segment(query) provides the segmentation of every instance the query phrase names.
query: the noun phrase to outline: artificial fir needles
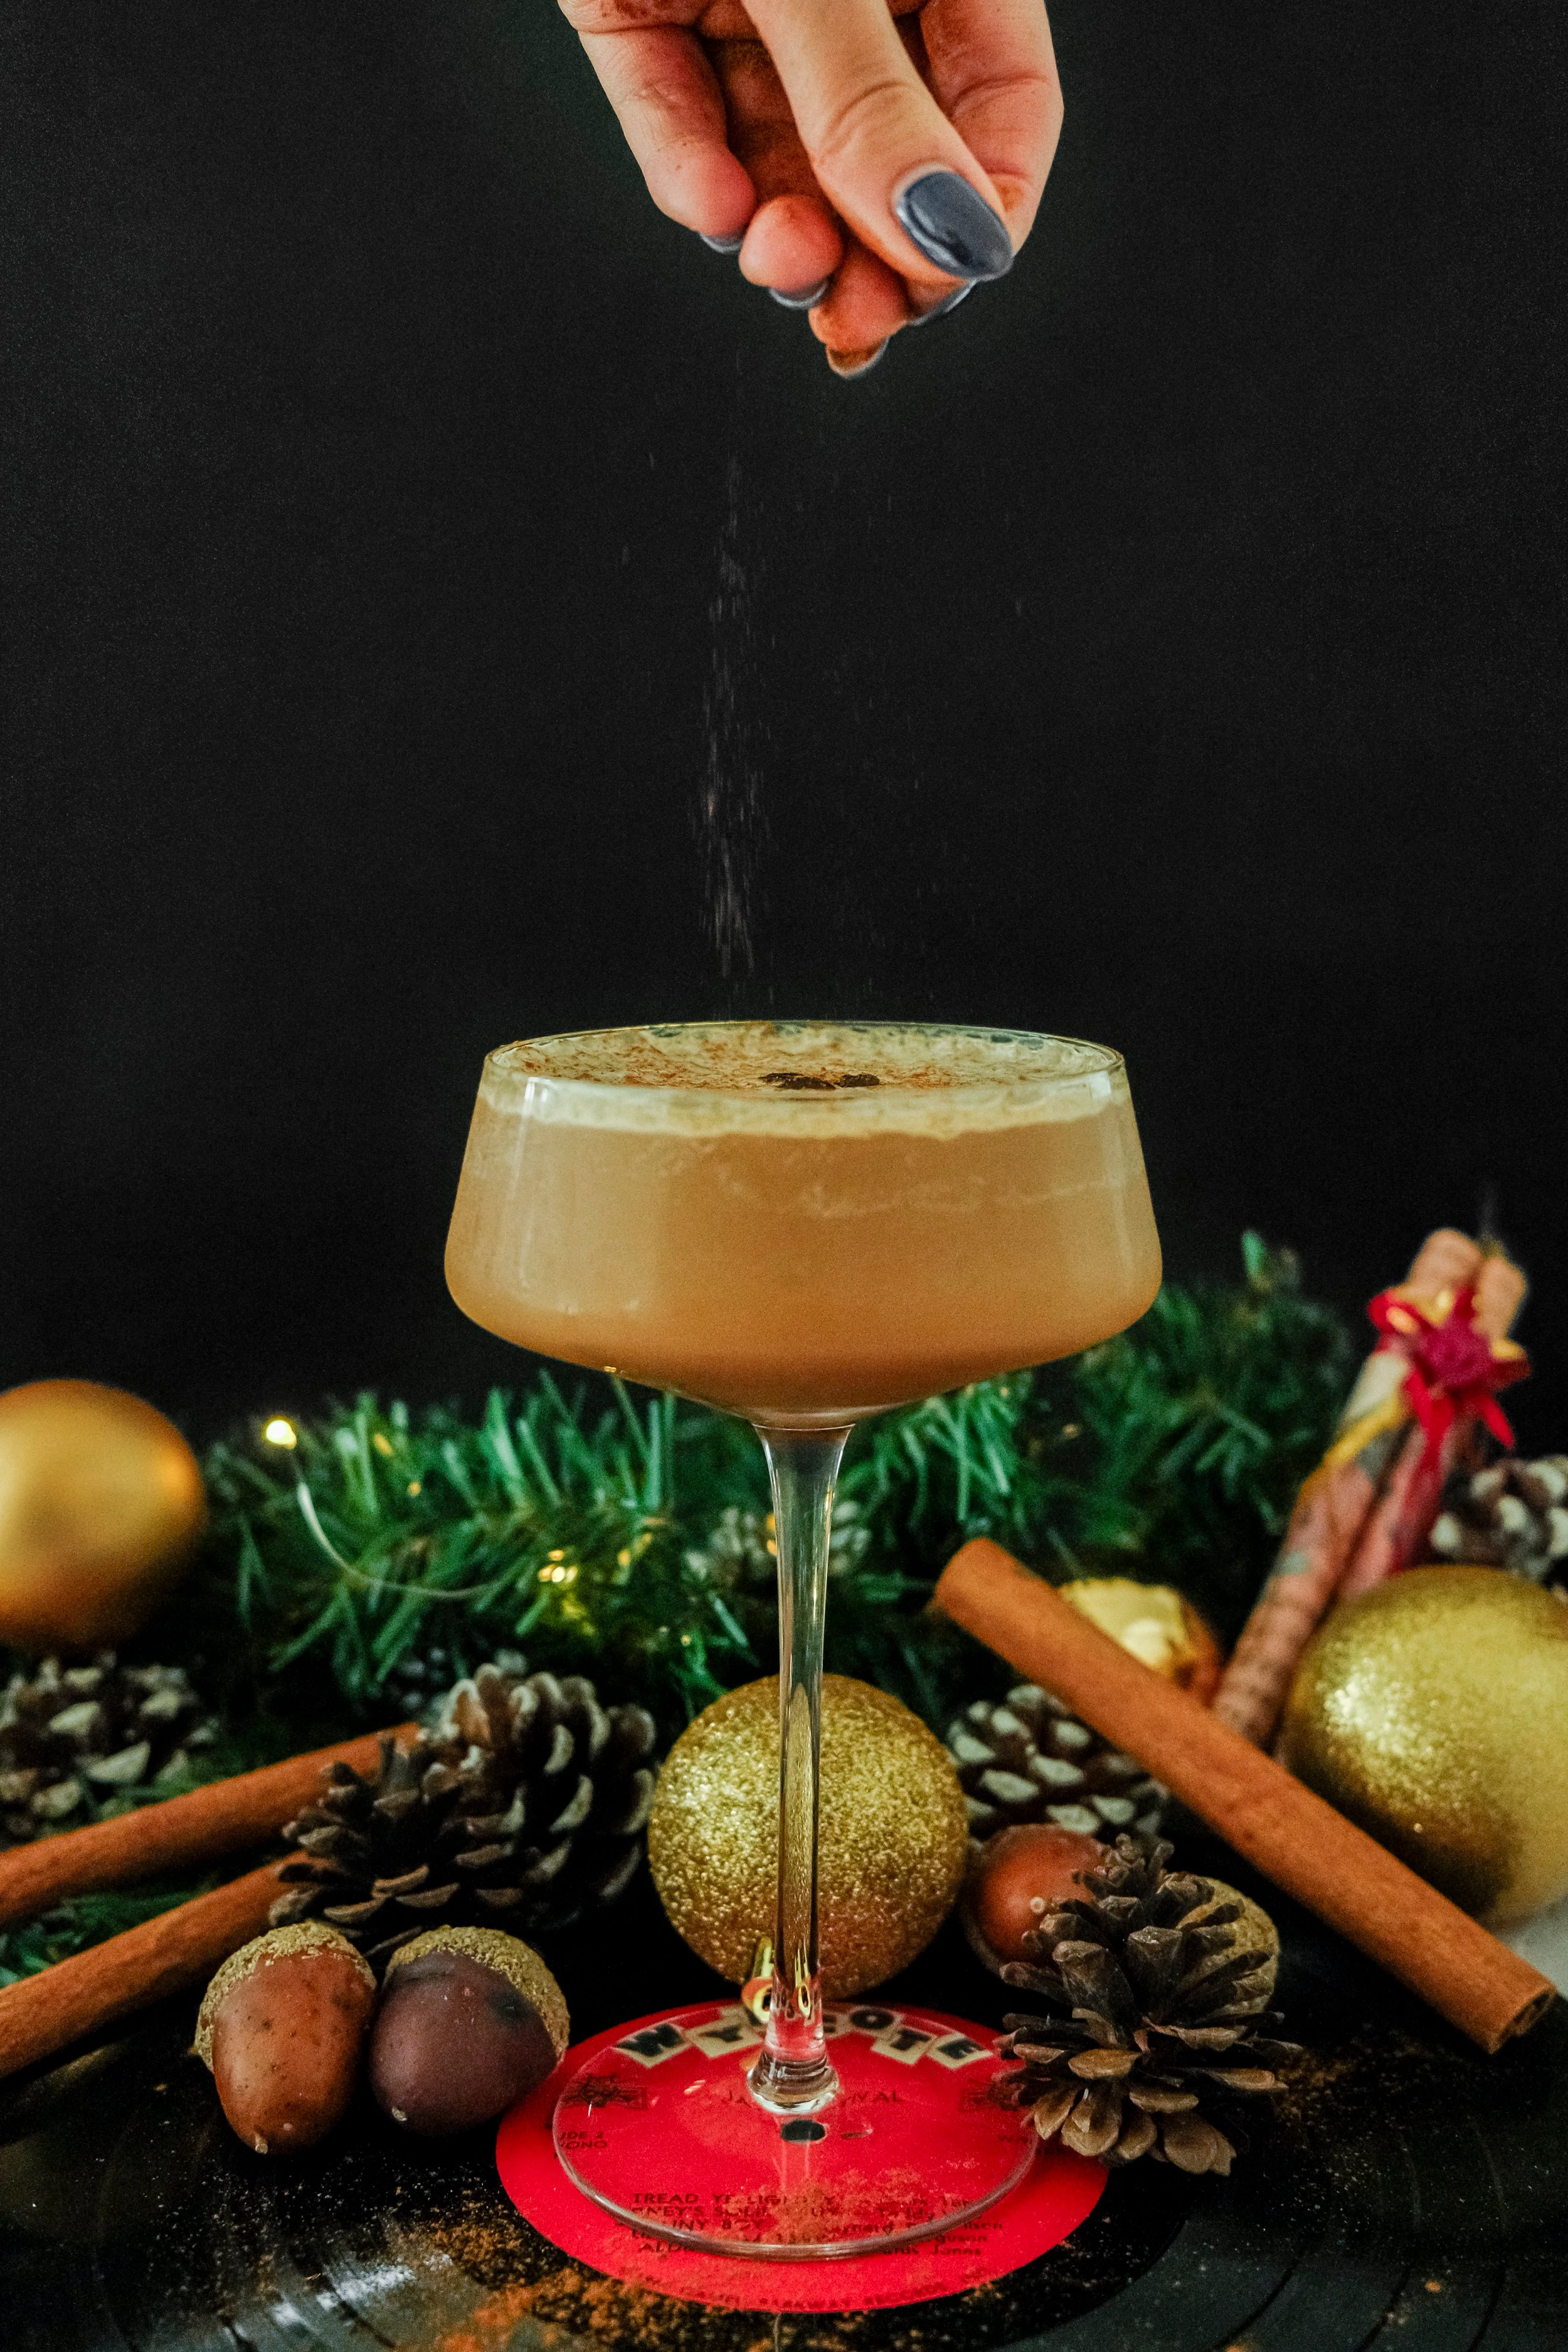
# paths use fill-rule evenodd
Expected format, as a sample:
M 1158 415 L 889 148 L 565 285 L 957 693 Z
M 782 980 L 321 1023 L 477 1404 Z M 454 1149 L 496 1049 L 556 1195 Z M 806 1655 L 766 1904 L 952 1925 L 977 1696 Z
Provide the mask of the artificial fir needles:
M 615 1696 L 647 1704 L 669 1732 L 724 1688 L 766 1669 L 772 1658 L 773 1604 L 765 1486 L 748 1432 L 721 1415 L 672 1400 L 563 1384 L 547 1371 L 520 1403 L 494 1391 L 479 1422 L 363 1398 L 318 1423 L 282 1425 L 294 1444 L 214 1447 L 205 1464 L 216 1523 L 201 1570 L 172 1616 L 238 1627 L 263 1680 L 322 1667 L 352 1709 L 384 1709 L 435 1647 L 448 1682 L 503 1645 L 523 1646 L 532 1664 L 595 1674 Z M 942 1633 L 921 1614 L 940 1566 L 964 1538 L 985 1532 L 1061 1576 L 1108 1569 L 1176 1583 L 1228 1634 L 1246 1612 L 1300 1480 L 1320 1453 L 1345 1386 L 1351 1343 L 1337 1315 L 1300 1295 L 1294 1261 L 1247 1235 L 1242 1285 L 1167 1289 L 1134 1329 L 1062 1367 L 984 1383 L 886 1416 L 858 1432 L 840 1486 L 829 1636 L 833 1665 L 892 1685 L 934 1718 L 948 1703 Z
M 772 1670 L 777 1652 L 768 1498 L 755 1446 L 741 1424 L 695 1405 L 542 1372 L 521 1401 L 494 1391 L 479 1419 L 362 1398 L 317 1420 L 275 1421 L 205 1456 L 213 1522 L 197 1570 L 136 1643 L 134 1655 L 183 1667 L 219 1723 L 212 1748 L 183 1761 L 181 1781 L 232 1773 L 419 1709 L 498 1651 L 523 1649 L 531 1668 L 592 1675 L 606 1701 L 648 1706 L 665 1741 L 721 1691 Z M 995 1380 L 884 1416 L 856 1433 L 839 1488 L 828 1612 L 828 1664 L 900 1695 L 940 1731 L 957 1705 L 1001 1687 L 1002 1669 L 926 1605 L 941 1567 L 965 1538 L 987 1534 L 1054 1577 L 1112 1571 L 1176 1584 L 1229 1637 L 1261 1583 L 1300 1480 L 1321 1454 L 1348 1381 L 1352 1343 L 1334 1310 L 1302 1297 L 1294 1258 L 1246 1235 L 1241 1284 L 1169 1286 L 1133 1329 L 1064 1365 Z M 34 1968 L 115 1927 L 128 1896 L 0 1938 L 0 1976 Z M 154 1801 L 173 1790 L 155 1783 L 114 1792 L 101 1811 Z

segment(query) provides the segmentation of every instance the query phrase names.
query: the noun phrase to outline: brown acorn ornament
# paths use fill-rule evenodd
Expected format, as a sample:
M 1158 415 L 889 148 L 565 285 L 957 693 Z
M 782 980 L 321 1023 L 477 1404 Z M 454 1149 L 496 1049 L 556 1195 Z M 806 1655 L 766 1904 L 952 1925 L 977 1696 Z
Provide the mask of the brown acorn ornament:
M 395 1953 L 389 1964 L 370 2046 L 370 2084 L 378 2104 L 394 2121 L 420 2136 L 447 2136 L 489 2122 L 546 2078 L 567 2046 L 570 2026 L 566 2003 L 556 1980 L 538 1954 L 520 1940 L 499 1930 L 445 1927 L 418 1937 Z
M 216 1972 L 202 2002 L 195 2044 L 196 2053 L 210 2069 L 227 2120 L 248 2147 L 260 2155 L 288 2154 L 313 2146 L 339 2121 L 352 2096 L 376 1996 L 374 1972 L 342 1936 L 319 1922 L 272 1930 L 241 1948 Z
M 984 1966 L 998 1975 L 1006 1964 L 1026 1958 L 1031 1937 L 1046 1915 L 1075 1896 L 1079 1874 L 1100 1867 L 1109 1857 L 1109 1847 L 1093 1838 L 1049 1822 L 1015 1823 L 971 1848 L 970 1867 L 961 1899 L 960 1915 L 969 1944 Z

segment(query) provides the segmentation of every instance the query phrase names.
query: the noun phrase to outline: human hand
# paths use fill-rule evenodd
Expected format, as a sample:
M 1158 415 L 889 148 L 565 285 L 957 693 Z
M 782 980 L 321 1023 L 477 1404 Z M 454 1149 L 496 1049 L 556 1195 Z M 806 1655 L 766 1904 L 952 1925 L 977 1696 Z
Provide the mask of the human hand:
M 560 0 L 613 105 L 657 205 L 722 251 L 737 251 L 742 274 L 790 307 L 804 308 L 837 373 L 854 376 L 873 364 L 895 331 L 956 306 L 976 281 L 1004 275 L 1031 226 L 1062 123 L 1061 100 L 1043 0 Z

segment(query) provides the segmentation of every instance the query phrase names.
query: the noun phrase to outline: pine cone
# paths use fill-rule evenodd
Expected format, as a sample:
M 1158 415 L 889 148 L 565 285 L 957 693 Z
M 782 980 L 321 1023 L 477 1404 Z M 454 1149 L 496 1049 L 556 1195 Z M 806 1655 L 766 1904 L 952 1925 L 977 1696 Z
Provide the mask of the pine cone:
M 1430 1546 L 1435 1559 L 1479 1565 L 1496 1565 L 1540 1583 L 1568 1584 L 1568 1454 L 1526 1462 L 1509 1455 L 1477 1473 L 1456 1475 L 1445 1491 L 1444 1507 L 1431 1530 Z
M 57 1658 L 45 1659 L 32 1675 L 17 1673 L 0 1696 L 0 1847 L 96 1819 L 108 1802 L 143 1790 L 162 1774 L 180 1770 L 188 1751 L 211 1744 L 216 1728 L 181 1667 L 121 1664 L 106 1651 L 89 1664 L 62 1668 Z
M 684 1553 L 687 1567 L 714 1583 L 722 1592 L 773 1597 L 778 1577 L 773 1515 L 729 1506 L 721 1513 L 702 1544 Z M 830 1534 L 828 1570 L 830 1578 L 859 1563 L 872 1541 L 859 1505 L 850 1498 L 836 1503 Z
M 1259 2036 L 1280 2020 L 1264 2013 L 1272 1989 L 1273 1948 L 1248 1931 L 1264 1915 L 1203 1879 L 1165 1870 L 1173 1849 L 1121 1835 L 1112 1862 L 1079 1878 L 1086 1895 L 1048 1914 L 1030 1939 L 1034 1959 L 1004 1968 L 1005 1981 L 1040 1994 L 1060 2016 L 1008 2015 L 1002 2051 L 1022 2062 L 1011 2091 L 1017 2105 L 1030 2106 L 1040 2138 L 1115 2165 L 1149 2154 L 1191 2173 L 1228 2172 L 1235 2147 L 1214 2116 L 1225 2116 L 1229 2098 L 1270 2093 L 1280 2087 L 1273 2068 L 1297 2047 Z
M 1166 1791 L 1136 1762 L 1074 1717 L 1060 1701 L 1034 1684 L 1015 1687 L 1001 1703 L 976 1700 L 949 1728 L 946 1743 L 964 1788 L 973 1836 L 983 1841 L 1007 1825 L 1048 1821 L 1067 1829 L 1102 1838 L 1109 1832 L 1156 1832 Z
M 322 1797 L 283 1832 L 308 1858 L 286 1865 L 280 1874 L 292 1889 L 272 1906 L 273 1926 L 318 1916 L 346 1934 L 378 1969 L 403 1942 L 436 1925 L 491 1925 L 525 1937 L 567 1926 L 584 1910 L 614 1901 L 637 1873 L 655 1781 L 653 1719 L 637 1706 L 600 1707 L 591 1682 L 486 1665 L 450 1693 L 437 1726 L 404 1752 L 384 1740 L 377 1778 L 366 1780 L 342 1763 L 331 1767 Z
M 406 1653 L 389 1672 L 384 1687 L 389 1700 L 408 1717 L 424 1717 L 434 1713 L 444 1701 L 459 1675 L 460 1664 L 439 1644 L 425 1650 Z M 521 1672 L 524 1663 L 516 1653 L 499 1653 L 494 1662 L 504 1669 L 514 1665 Z

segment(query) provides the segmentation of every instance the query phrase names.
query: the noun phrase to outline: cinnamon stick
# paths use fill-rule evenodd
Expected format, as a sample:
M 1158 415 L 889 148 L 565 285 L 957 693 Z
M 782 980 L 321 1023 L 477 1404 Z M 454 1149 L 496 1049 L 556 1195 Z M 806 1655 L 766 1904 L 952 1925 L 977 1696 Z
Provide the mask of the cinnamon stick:
M 1536 2023 L 1555 1998 L 1552 1982 L 1201 1704 L 1133 1658 L 997 1545 L 979 1538 L 958 1551 L 936 1585 L 935 1604 L 1016 1669 L 1062 1697 L 1082 1719 L 1132 1756 L 1268 1878 L 1378 1962 L 1488 2053 Z
M 267 1927 L 269 1906 L 280 1891 L 277 1864 L 270 1864 L 0 1990 L 0 2077 L 49 2056 L 95 2028 L 115 2021 L 164 1996 L 201 1984 L 228 1955 Z
M 318 1792 L 322 1770 L 338 1760 L 367 1774 L 377 1769 L 379 1738 L 412 1739 L 417 1727 L 408 1722 L 385 1734 L 365 1735 L 189 1791 L 122 1815 L 0 1853 L 0 1927 L 37 1916 L 69 1896 L 206 1863 L 265 1842 Z

